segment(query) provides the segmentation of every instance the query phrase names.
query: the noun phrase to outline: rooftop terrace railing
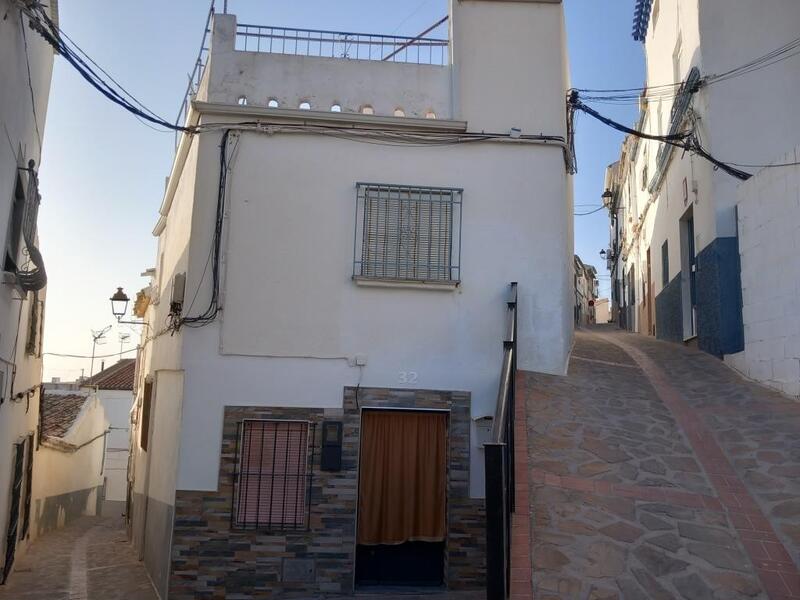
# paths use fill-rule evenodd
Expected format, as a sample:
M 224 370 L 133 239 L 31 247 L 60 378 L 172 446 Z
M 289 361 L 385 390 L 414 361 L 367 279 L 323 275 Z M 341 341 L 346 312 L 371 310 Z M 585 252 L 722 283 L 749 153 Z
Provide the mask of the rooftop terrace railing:
M 236 41 L 236 50 L 291 55 L 435 65 L 447 65 L 449 61 L 449 39 L 424 37 L 448 21 L 445 17 L 421 34 L 415 37 L 279 27 L 244 24 L 237 24 Z
M 192 69 L 191 73 L 187 73 L 188 83 L 187 88 L 182 101 L 180 109 L 175 121 L 175 126 L 181 126 L 185 124 L 186 119 L 192 98 L 197 94 L 208 59 L 210 50 L 209 41 L 211 30 L 213 16 L 215 12 L 213 1 L 208 12 L 199 53 Z M 175 136 L 175 146 L 177 147 L 181 136 L 180 132 L 176 131 Z

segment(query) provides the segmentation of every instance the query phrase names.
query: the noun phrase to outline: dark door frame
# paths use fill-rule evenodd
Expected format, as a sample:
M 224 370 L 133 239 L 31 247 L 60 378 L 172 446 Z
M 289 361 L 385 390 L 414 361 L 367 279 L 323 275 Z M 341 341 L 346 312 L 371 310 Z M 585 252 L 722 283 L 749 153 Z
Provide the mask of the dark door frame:
M 361 406 L 359 410 L 359 425 L 361 422 L 361 417 L 365 411 L 404 412 L 429 413 L 447 413 L 446 450 L 447 471 L 449 474 L 450 452 L 450 438 L 451 412 L 450 408 L 429 408 L 378 406 Z M 361 491 L 361 427 L 359 426 L 359 446 L 356 478 L 357 482 L 355 528 L 355 532 L 353 544 L 353 591 L 359 587 L 356 578 L 356 565 L 358 549 L 358 509 Z M 446 588 L 448 587 L 447 572 L 447 556 L 449 528 L 446 528 L 443 551 L 444 557 L 442 579 Z M 445 486 L 445 496 L 446 524 L 449 516 L 450 481 L 448 479 Z
M 6 533 L 6 543 L 4 564 L 0 583 L 5 583 L 13 565 L 14 560 L 19 529 L 19 518 L 21 495 L 23 483 L 25 447 L 25 440 L 14 444 L 13 472 L 12 477 L 11 497 L 9 505 L 9 512 L 8 527 Z

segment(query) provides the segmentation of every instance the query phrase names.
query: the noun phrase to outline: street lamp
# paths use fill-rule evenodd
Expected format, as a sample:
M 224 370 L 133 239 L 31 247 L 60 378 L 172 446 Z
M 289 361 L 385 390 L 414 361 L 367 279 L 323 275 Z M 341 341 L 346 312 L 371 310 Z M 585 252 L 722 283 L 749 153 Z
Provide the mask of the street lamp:
M 125 315 L 127 311 L 127 307 L 130 299 L 124 292 L 122 287 L 118 287 L 116 292 L 111 296 L 110 300 L 112 308 L 112 313 L 119 324 L 148 325 L 143 321 L 123 321 L 122 319 Z
M 118 321 L 125 315 L 129 301 L 129 297 L 125 293 L 122 287 L 118 287 L 116 292 L 112 295 L 110 299 L 112 307 L 112 313 Z
M 609 190 L 607 188 L 601 196 L 603 203 L 604 206 L 609 207 L 611 203 L 613 196 L 612 192 Z
M 605 249 L 602 249 L 599 254 L 600 254 L 601 259 L 605 260 L 607 253 Z

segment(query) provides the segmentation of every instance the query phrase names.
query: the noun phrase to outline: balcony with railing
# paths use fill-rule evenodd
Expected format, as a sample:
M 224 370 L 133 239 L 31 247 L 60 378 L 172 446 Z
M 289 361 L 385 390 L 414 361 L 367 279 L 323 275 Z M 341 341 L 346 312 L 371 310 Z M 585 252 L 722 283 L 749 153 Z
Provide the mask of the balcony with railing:
M 450 118 L 450 46 L 446 16 L 415 37 L 237 23 L 235 15 L 215 13 L 213 7 L 209 12 L 200 52 L 192 70 L 176 124 L 184 125 L 192 101 L 244 106 L 349 113 L 396 117 Z
M 449 40 L 444 38 L 420 36 L 412 37 L 390 35 L 279 27 L 244 24 L 237 24 L 235 46 L 238 51 L 332 58 L 355 60 L 385 61 L 431 65 L 447 65 L 449 61 Z M 430 32 L 440 28 L 447 20 L 446 16 L 426 31 Z

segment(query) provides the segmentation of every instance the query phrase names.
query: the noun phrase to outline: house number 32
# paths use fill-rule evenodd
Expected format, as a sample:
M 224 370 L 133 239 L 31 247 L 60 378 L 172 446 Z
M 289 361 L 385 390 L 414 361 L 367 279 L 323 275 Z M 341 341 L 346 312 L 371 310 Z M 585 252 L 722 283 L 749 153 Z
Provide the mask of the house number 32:
M 400 371 L 399 373 L 398 380 L 400 384 L 416 384 L 418 380 L 418 373 L 414 371 Z

